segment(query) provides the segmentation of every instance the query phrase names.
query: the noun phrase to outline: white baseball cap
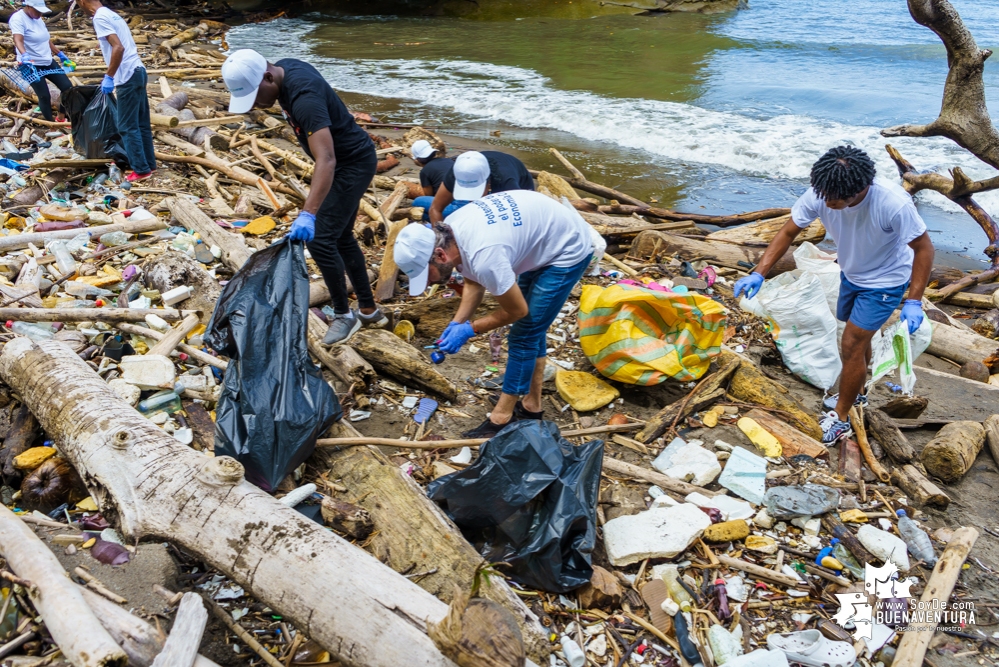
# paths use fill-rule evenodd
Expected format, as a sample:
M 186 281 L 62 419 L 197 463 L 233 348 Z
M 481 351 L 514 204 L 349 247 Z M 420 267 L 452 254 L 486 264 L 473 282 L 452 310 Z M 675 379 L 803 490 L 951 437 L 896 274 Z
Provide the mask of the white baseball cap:
M 246 113 L 251 110 L 254 104 L 259 87 L 267 70 L 267 61 L 262 55 L 251 49 L 240 49 L 228 56 L 221 68 L 222 77 L 231 95 L 230 99 L 229 112 L 239 114 Z
M 485 188 L 490 176 L 490 167 L 488 161 L 482 153 L 475 151 L 469 151 L 457 157 L 453 169 L 455 180 L 455 186 L 453 194 L 453 199 L 461 201 L 470 201 L 482 198 L 485 192 Z
M 52 10 L 48 8 L 45 4 L 44 0 L 24 0 L 24 5 L 32 8 L 42 13 L 50 13 Z
M 429 268 L 435 245 L 436 237 L 433 231 L 427 226 L 421 223 L 408 224 L 401 230 L 396 238 L 393 250 L 393 258 L 397 266 L 409 277 L 409 288 L 411 296 L 417 296 L 423 293 L 427 286 Z
M 418 140 L 411 146 L 411 153 L 414 158 L 422 159 L 426 159 L 432 156 L 437 151 L 427 140 Z

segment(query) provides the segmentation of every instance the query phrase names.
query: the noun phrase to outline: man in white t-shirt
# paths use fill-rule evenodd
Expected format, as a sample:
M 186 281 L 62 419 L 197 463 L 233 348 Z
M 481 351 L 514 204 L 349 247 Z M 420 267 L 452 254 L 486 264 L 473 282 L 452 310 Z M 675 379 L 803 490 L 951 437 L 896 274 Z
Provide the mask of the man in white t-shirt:
M 51 12 L 43 0 L 24 0 L 24 7 L 12 15 L 8 22 L 13 38 L 20 73 L 28 80 L 38 99 L 40 111 L 46 120 L 53 122 L 52 103 L 47 81 L 51 81 L 62 94 L 72 86 L 62 67 L 71 65 L 72 61 L 51 42 L 49 31 L 41 16 Z M 54 63 L 53 54 L 59 58 L 60 64 Z
M 908 297 L 902 305 L 901 319 L 906 320 L 910 334 L 915 332 L 923 321 L 921 301 L 933 263 L 934 249 L 925 226 L 910 197 L 901 187 L 875 178 L 875 166 L 870 157 L 858 148 L 840 146 L 829 151 L 814 164 L 811 171 L 811 188 L 797 200 L 792 209 L 792 216 L 771 242 L 753 273 L 737 282 L 734 290 L 736 298 L 743 293 L 751 300 L 763 284 L 765 275 L 789 248 L 795 237 L 818 216 L 837 246 L 842 275 L 836 317 L 846 323 L 841 343 L 843 366 L 838 394 L 827 398 L 823 405 L 829 410 L 822 418 L 823 442 L 829 444 L 853 434 L 847 415 L 855 403 L 866 403 L 866 396 L 861 394 L 872 356 L 871 343 L 873 335 L 890 317 L 908 291 Z
M 147 94 L 147 74 L 138 54 L 135 43 L 127 23 L 113 11 L 103 6 L 100 0 L 81 0 L 81 5 L 93 18 L 93 24 L 107 68 L 100 89 L 105 95 L 117 91 L 117 128 L 133 171 L 127 175 L 127 181 L 134 182 L 148 177 L 156 167 Z
M 507 424 L 522 419 L 542 419 L 541 390 L 546 359 L 546 333 L 592 259 L 593 249 L 589 227 L 576 211 L 544 195 L 532 191 L 517 190 L 491 194 L 468 204 L 431 229 L 423 224 L 410 224 L 397 235 L 392 256 L 400 269 L 410 278 L 410 295 L 420 295 L 429 283 L 445 284 L 456 268 L 465 280 L 459 308 L 438 342 L 439 351 L 454 355 L 471 337 L 512 324 L 508 338 L 508 357 L 502 393 L 490 416 L 479 427 L 465 433 L 465 437 L 492 437 Z M 484 317 L 470 321 L 487 290 L 494 295 L 501 308 Z

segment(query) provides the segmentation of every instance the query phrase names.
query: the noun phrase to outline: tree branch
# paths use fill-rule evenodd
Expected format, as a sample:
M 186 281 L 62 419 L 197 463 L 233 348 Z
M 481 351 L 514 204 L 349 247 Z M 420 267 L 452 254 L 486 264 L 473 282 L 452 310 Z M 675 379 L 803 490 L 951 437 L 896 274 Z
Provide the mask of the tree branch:
M 933 31 L 942 41 L 947 51 L 949 70 L 944 89 L 941 110 L 937 119 L 927 125 L 903 125 L 885 129 L 881 133 L 884 137 L 907 136 L 945 136 L 966 149 L 991 166 L 999 168 L 999 135 L 990 118 L 985 101 L 985 89 L 982 76 L 985 60 L 993 53 L 986 49 L 979 49 L 973 36 L 948 0 L 908 0 L 909 11 L 915 21 Z

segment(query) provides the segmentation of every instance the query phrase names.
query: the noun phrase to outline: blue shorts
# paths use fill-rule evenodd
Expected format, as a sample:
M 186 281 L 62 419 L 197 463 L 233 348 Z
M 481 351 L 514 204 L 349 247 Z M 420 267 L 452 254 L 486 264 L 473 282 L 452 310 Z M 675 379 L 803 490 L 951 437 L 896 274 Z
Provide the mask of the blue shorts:
M 849 321 L 859 328 L 869 331 L 877 331 L 891 316 L 902 300 L 909 286 L 909 281 L 900 286 L 888 288 L 864 288 L 854 285 L 842 273 L 837 308 L 837 319 L 844 322 Z

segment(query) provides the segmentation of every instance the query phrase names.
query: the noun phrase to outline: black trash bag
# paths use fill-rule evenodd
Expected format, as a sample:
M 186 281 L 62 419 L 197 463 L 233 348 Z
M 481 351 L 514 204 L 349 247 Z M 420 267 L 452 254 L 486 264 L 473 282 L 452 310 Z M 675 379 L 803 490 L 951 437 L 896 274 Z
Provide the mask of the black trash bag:
M 589 582 L 592 574 L 591 557 L 596 535 L 596 513 L 604 447 L 600 439 L 576 447 L 562 438 L 556 424 L 548 421 L 525 420 L 511 424 L 481 446 L 478 459 L 466 469 L 437 479 L 427 489 L 428 496 L 437 502 L 488 562 L 508 562 L 512 578 L 526 586 L 557 593 L 568 592 Z
M 113 95 L 102 93 L 97 85 L 73 86 L 60 96 L 60 111 L 71 121 L 74 150 L 89 159 L 110 158 L 122 169 L 128 168 L 128 159 L 120 136 L 117 130 L 117 113 L 116 100 Z
M 205 342 L 218 352 L 230 358 L 216 412 L 215 454 L 234 457 L 244 465 L 246 479 L 266 491 L 273 491 L 281 481 L 312 454 L 317 437 L 342 417 L 342 410 L 335 393 L 309 358 L 306 339 L 309 308 L 309 283 L 302 244 L 286 240 L 253 254 L 222 291 L 204 337 Z

